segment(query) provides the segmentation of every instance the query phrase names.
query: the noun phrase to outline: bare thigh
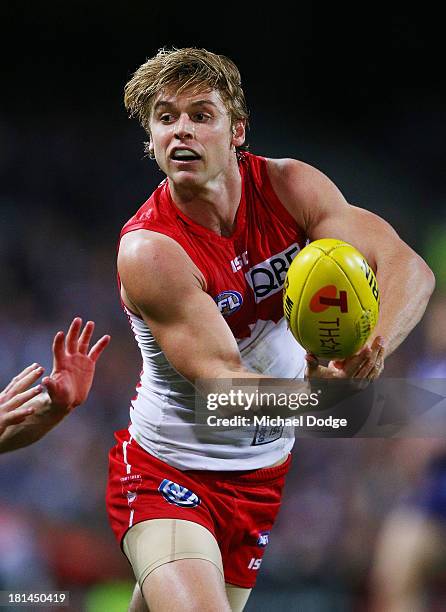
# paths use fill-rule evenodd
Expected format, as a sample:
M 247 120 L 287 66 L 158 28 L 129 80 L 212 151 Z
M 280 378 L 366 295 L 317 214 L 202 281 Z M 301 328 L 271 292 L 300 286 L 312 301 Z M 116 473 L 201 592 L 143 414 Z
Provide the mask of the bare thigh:
M 150 612 L 197 612 L 232 612 L 225 591 L 223 577 L 215 566 L 208 561 L 200 559 L 183 559 L 160 566 L 147 577 L 142 586 L 143 595 Z
M 252 589 L 244 588 L 225 583 L 226 594 L 229 602 L 230 610 L 233 612 L 243 612 L 244 608 L 246 604 Z M 127 612 L 148 612 L 149 608 L 147 606 L 143 597 L 138 583 L 136 583 L 131 601 Z

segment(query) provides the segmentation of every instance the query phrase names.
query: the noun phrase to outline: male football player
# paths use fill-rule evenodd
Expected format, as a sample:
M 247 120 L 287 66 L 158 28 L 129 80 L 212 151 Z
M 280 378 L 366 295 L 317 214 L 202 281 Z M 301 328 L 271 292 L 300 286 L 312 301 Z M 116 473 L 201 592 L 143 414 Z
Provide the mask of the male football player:
M 137 117 L 149 135 L 147 150 L 167 177 L 122 229 L 118 257 L 121 300 L 142 353 L 143 371 L 130 409 L 130 428 L 116 433 L 117 444 L 111 451 L 107 503 L 111 525 L 135 573 L 149 611 L 178 610 L 224 611 L 243 609 L 255 580 L 279 505 L 285 476 L 289 468 L 294 435 L 281 429 L 247 431 L 237 427 L 224 432 L 195 423 L 195 392 L 208 393 L 214 383 L 236 379 L 256 380 L 271 377 L 303 379 L 306 371 L 309 377 L 376 378 L 383 369 L 384 355 L 393 352 L 422 316 L 435 282 L 425 263 L 384 220 L 347 202 L 336 186 L 319 170 L 295 159 L 268 159 L 246 152 L 245 142 L 248 114 L 238 69 L 230 59 L 202 49 L 161 50 L 137 69 L 125 88 L 125 104 L 131 115 Z M 381 316 L 371 341 L 353 357 L 323 366 L 301 348 L 288 331 L 282 309 L 282 287 L 289 264 L 306 242 L 321 238 L 339 238 L 357 247 L 376 271 L 381 292 Z M 138 586 L 130 609 L 145 609 Z

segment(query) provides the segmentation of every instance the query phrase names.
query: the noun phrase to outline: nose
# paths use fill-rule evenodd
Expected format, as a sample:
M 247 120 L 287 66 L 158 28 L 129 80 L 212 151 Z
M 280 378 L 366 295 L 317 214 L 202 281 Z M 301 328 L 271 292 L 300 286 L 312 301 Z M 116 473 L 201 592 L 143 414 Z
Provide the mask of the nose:
M 181 140 L 189 138 L 193 138 L 195 135 L 195 126 L 187 113 L 182 113 L 175 124 L 175 137 Z

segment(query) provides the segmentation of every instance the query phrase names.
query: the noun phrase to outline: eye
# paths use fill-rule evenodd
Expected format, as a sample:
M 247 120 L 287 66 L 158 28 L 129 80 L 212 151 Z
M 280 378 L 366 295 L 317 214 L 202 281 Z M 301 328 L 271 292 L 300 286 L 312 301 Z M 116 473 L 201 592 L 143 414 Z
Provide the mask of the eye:
M 199 112 L 194 115 L 194 120 L 195 120 L 199 122 L 205 122 L 211 119 L 211 116 L 208 114 L 203 112 Z
M 163 113 L 160 117 L 160 121 L 163 123 L 168 123 L 172 122 L 174 116 L 168 113 Z

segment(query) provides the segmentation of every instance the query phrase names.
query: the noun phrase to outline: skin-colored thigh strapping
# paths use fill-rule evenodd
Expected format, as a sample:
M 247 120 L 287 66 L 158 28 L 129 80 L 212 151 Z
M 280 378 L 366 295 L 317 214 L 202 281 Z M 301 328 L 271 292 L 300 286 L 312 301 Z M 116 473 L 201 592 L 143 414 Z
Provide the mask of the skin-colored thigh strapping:
M 213 535 L 204 527 L 194 522 L 176 519 L 151 519 L 137 524 L 128 531 L 124 539 L 123 546 L 124 551 L 132 566 L 138 582 L 141 589 L 145 579 L 155 570 L 172 561 L 191 559 L 202 559 L 211 563 L 218 569 L 223 579 L 223 566 L 219 547 Z M 232 612 L 242 612 L 252 590 L 229 584 L 225 585 L 226 595 Z M 138 586 L 135 589 L 129 610 L 139 612 L 147 609 Z
M 136 577 L 141 587 L 147 576 L 154 570 L 163 564 L 182 559 L 204 559 L 209 561 L 217 567 L 223 576 L 223 569 L 220 550 L 214 536 L 204 527 L 194 522 L 177 519 L 151 519 L 137 524 L 130 529 L 124 537 L 123 550 L 131 564 Z

